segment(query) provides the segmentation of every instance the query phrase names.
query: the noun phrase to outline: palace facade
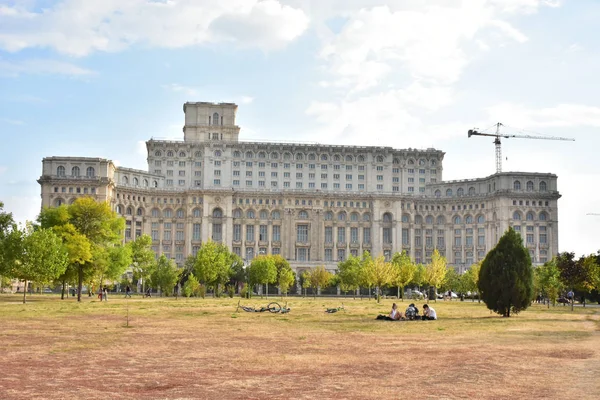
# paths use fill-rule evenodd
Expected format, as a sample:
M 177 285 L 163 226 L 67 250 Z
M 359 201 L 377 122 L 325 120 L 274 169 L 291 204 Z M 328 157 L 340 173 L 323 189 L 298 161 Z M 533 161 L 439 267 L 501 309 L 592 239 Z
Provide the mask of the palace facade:
M 507 172 L 476 179 L 443 181 L 444 152 L 431 148 L 425 150 L 296 143 L 239 141 L 240 128 L 235 123 L 237 104 L 197 102 L 184 104 L 185 123 L 183 141 L 150 140 L 146 142 L 148 171 L 118 167 L 109 159 L 57 156 L 44 158 L 42 175 L 40 179 L 42 206 L 59 206 L 86 195 L 110 203 L 112 208 L 126 219 L 125 242 L 146 233 L 152 237 L 153 249 L 157 255 L 164 254 L 181 265 L 187 255 L 196 253 L 204 240 L 222 242 L 248 262 L 258 254 L 282 254 L 295 270 L 320 265 L 335 271 L 338 261 L 365 251 L 390 258 L 394 252 L 406 250 L 416 263 L 428 263 L 435 248 L 460 272 L 485 256 L 510 225 L 520 232 L 534 263 L 544 263 L 558 253 L 558 207 L 557 175 L 547 173 Z

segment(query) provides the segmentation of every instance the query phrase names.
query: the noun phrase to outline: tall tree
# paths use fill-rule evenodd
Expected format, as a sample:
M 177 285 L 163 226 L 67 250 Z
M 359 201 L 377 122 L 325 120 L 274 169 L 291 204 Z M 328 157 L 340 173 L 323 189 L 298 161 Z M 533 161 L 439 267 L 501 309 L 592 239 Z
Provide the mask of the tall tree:
M 146 281 L 152 273 L 152 267 L 157 264 L 155 262 L 156 258 L 155 254 L 152 250 L 152 238 L 148 235 L 145 234 L 138 237 L 133 241 L 132 241 L 127 244 L 131 250 L 131 256 L 134 273 L 142 282 L 142 292 L 145 292 L 145 287 Z
M 251 285 L 260 284 L 266 285 L 266 295 L 268 299 L 268 283 L 275 283 L 277 276 L 277 268 L 275 264 L 275 261 L 271 255 L 259 255 L 252 260 L 249 269 L 249 279 Z
M 370 301 L 372 288 L 376 283 L 375 281 L 375 277 L 373 274 L 373 269 L 371 266 L 373 259 L 368 251 L 364 251 L 360 261 L 359 282 L 359 286 L 362 287 L 368 288 L 369 299 Z
M 163 253 L 158 259 L 154 268 L 152 268 L 151 280 L 154 286 L 158 288 L 161 294 L 164 293 L 168 296 L 172 294 L 175 286 L 177 283 L 182 272 L 182 270 L 177 267 L 173 260 L 167 259 Z
M 9 237 L 12 231 L 16 230 L 17 226 L 13 218 L 11 213 L 3 211 L 4 204 L 0 201 L 0 294 L 2 291 L 2 283 L 9 274 L 9 271 L 12 269 L 14 252 L 11 248 L 12 247 L 9 241 Z
M 413 278 L 411 282 L 414 286 L 415 284 L 421 291 L 421 285 L 425 285 L 425 275 L 426 269 L 424 265 L 420 263 L 416 265 L 416 269 Z
M 454 268 L 448 268 L 444 279 L 441 285 L 442 290 L 445 292 L 460 292 L 461 281 L 461 277 Z M 450 301 L 452 298 L 450 295 Z
M 548 308 L 551 300 L 554 306 L 562 289 L 562 283 L 560 279 L 560 271 L 556 264 L 556 260 L 553 259 L 543 264 L 543 266 L 539 266 L 534 269 L 534 281 L 540 293 L 548 298 Z
M 310 283 L 310 287 L 313 288 L 313 295 L 316 299 L 316 294 L 320 289 L 328 287 L 333 277 L 333 274 L 326 270 L 324 266 L 317 266 L 317 267 L 310 269 L 308 279 Z
M 588 271 L 584 259 L 575 260 L 575 254 L 571 252 L 564 252 L 557 255 L 555 261 L 560 273 L 560 278 L 565 287 L 571 291 L 578 290 L 585 290 L 586 287 L 589 280 Z M 571 299 L 571 310 L 573 310 L 574 302 L 574 295 Z
M 219 285 L 223 284 L 229 280 L 232 274 L 232 263 L 234 258 L 225 244 L 209 241 L 204 243 L 196 255 L 195 268 L 195 274 L 199 281 L 204 284 L 214 288 L 213 296 L 218 293 Z
M 438 250 L 434 249 L 430 263 L 426 266 L 424 279 L 428 284 L 434 288 L 434 293 L 435 301 L 437 301 L 437 290 L 441 285 L 444 281 L 447 271 L 448 271 L 445 257 L 441 256 Z
M 355 298 L 356 291 L 359 287 L 360 281 L 361 259 L 357 257 L 350 255 L 347 259 L 338 263 L 338 271 L 337 275 L 339 280 L 340 287 L 344 292 L 349 291 L 353 291 Z
M 478 287 L 482 298 L 488 309 L 509 318 L 511 312 L 516 313 L 526 309 L 530 304 L 533 297 L 533 275 L 530 256 L 528 250 L 524 248 L 521 236 L 510 227 L 507 232 L 501 237 L 496 247 L 487 254 L 482 264 L 479 276 Z
M 36 282 L 42 286 L 50 282 L 55 279 L 64 272 L 69 262 L 68 253 L 64 247 L 61 239 L 51 230 L 42 228 L 34 230 L 32 224 L 28 224 L 23 231 L 16 230 L 12 232 L 14 243 L 19 243 L 19 252 L 16 256 L 12 271 L 12 276 L 25 281 L 24 290 L 23 303 L 26 303 L 26 298 L 27 286 L 29 281 Z
M 289 289 L 293 284 L 295 280 L 295 275 L 288 262 L 285 258 L 280 255 L 271 255 L 273 260 L 277 271 L 276 281 L 282 296 L 287 293 Z
M 478 288 L 479 273 L 481 266 L 481 262 L 476 263 L 472 264 L 470 268 L 462 275 L 461 279 L 464 290 L 472 292 L 472 298 L 474 302 L 474 295 Z M 480 296 L 478 296 L 478 302 L 480 302 Z
M 380 303 L 381 293 L 382 289 L 387 286 L 391 284 L 395 274 L 394 268 L 391 262 L 386 262 L 384 256 L 380 256 L 369 261 L 365 266 L 366 270 L 366 274 L 370 276 L 374 285 L 376 286 L 377 290 L 377 302 Z
M 413 279 L 416 272 L 417 268 L 416 264 L 412 261 L 406 251 L 402 251 L 402 253 L 397 252 L 393 255 L 392 260 L 392 265 L 394 269 L 394 276 L 393 283 L 398 286 L 398 298 L 402 298 L 402 302 L 404 295 L 404 290 L 405 286 L 409 284 Z

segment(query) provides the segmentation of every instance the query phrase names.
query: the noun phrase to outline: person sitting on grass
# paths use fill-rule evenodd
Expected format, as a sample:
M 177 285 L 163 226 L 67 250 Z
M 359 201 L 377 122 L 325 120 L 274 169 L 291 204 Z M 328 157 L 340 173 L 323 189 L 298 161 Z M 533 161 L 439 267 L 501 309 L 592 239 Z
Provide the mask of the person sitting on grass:
M 423 313 L 422 320 L 435 320 L 438 318 L 434 309 L 428 306 L 428 304 L 424 304 L 423 307 Z
M 419 318 L 419 311 L 417 307 L 416 307 L 414 303 L 411 303 L 408 307 L 405 312 L 405 318 L 409 320 L 414 320 Z
M 383 315 L 381 314 L 375 319 L 392 321 L 397 321 L 403 319 L 402 313 L 397 308 L 397 307 L 396 303 L 393 303 L 392 308 L 389 314 L 390 315 Z

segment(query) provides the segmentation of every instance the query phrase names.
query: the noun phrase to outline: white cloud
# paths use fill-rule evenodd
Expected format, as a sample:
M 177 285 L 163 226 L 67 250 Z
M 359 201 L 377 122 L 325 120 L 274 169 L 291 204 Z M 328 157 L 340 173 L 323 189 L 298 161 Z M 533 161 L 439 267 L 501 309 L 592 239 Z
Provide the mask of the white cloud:
M 579 126 L 600 127 L 600 107 L 589 106 L 580 104 L 562 104 L 552 107 L 533 109 L 521 104 L 501 103 L 486 109 L 491 120 L 503 121 L 510 121 L 512 126 L 527 128 L 548 127 L 572 127 Z
M 16 77 L 22 74 L 39 74 L 43 75 L 54 74 L 72 76 L 87 76 L 95 73 L 94 71 L 84 68 L 83 68 L 71 63 L 56 60 L 46 59 L 28 59 L 30 60 L 12 61 L 0 60 L 0 76 Z
M 0 123 L 4 123 L 12 125 L 23 125 L 24 123 L 23 121 L 19 120 L 4 118 L 0 117 Z
M 243 104 L 249 104 L 253 102 L 254 101 L 254 97 L 248 96 L 241 96 L 240 99 L 240 103 Z
M 41 203 L 39 195 L 37 196 L 8 196 L 3 198 L 2 200 L 4 204 L 4 210 L 12 213 L 15 221 L 23 225 L 27 221 L 35 221 L 41 209 Z
M 96 51 L 119 51 L 136 44 L 170 48 L 176 48 L 225 41 L 232 42 L 242 46 L 258 47 L 266 50 L 280 48 L 301 35 L 308 27 L 308 18 L 302 10 L 283 5 L 278 0 L 223 0 L 217 1 L 171 0 L 162 2 L 142 0 L 114 0 L 92 1 L 63 0 L 50 7 L 35 11 L 25 5 L 3 6 L 0 12 L 0 25 L 2 29 L 0 36 L 0 48 L 13 52 L 32 47 L 52 48 L 61 53 L 77 56 L 84 56 Z
M 192 87 L 190 87 L 182 85 L 176 83 L 172 83 L 170 84 L 162 85 L 163 88 L 170 91 L 177 92 L 181 92 L 191 96 L 195 96 L 198 94 L 198 90 Z

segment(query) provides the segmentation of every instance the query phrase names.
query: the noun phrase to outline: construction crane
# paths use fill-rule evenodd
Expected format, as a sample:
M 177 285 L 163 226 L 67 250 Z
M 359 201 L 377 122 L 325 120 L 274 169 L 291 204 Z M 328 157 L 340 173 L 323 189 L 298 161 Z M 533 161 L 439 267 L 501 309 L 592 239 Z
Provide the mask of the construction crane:
M 468 130 L 468 137 L 475 136 L 485 136 L 494 137 L 495 150 L 496 156 L 496 172 L 498 173 L 502 172 L 502 163 L 501 142 L 501 138 L 521 138 L 530 139 L 553 140 L 574 141 L 576 140 L 572 138 L 568 138 L 549 136 L 521 135 L 509 134 L 505 134 L 500 132 L 500 126 L 506 126 L 499 122 L 495 124 L 496 128 L 496 133 L 484 133 L 480 132 L 475 129 Z

